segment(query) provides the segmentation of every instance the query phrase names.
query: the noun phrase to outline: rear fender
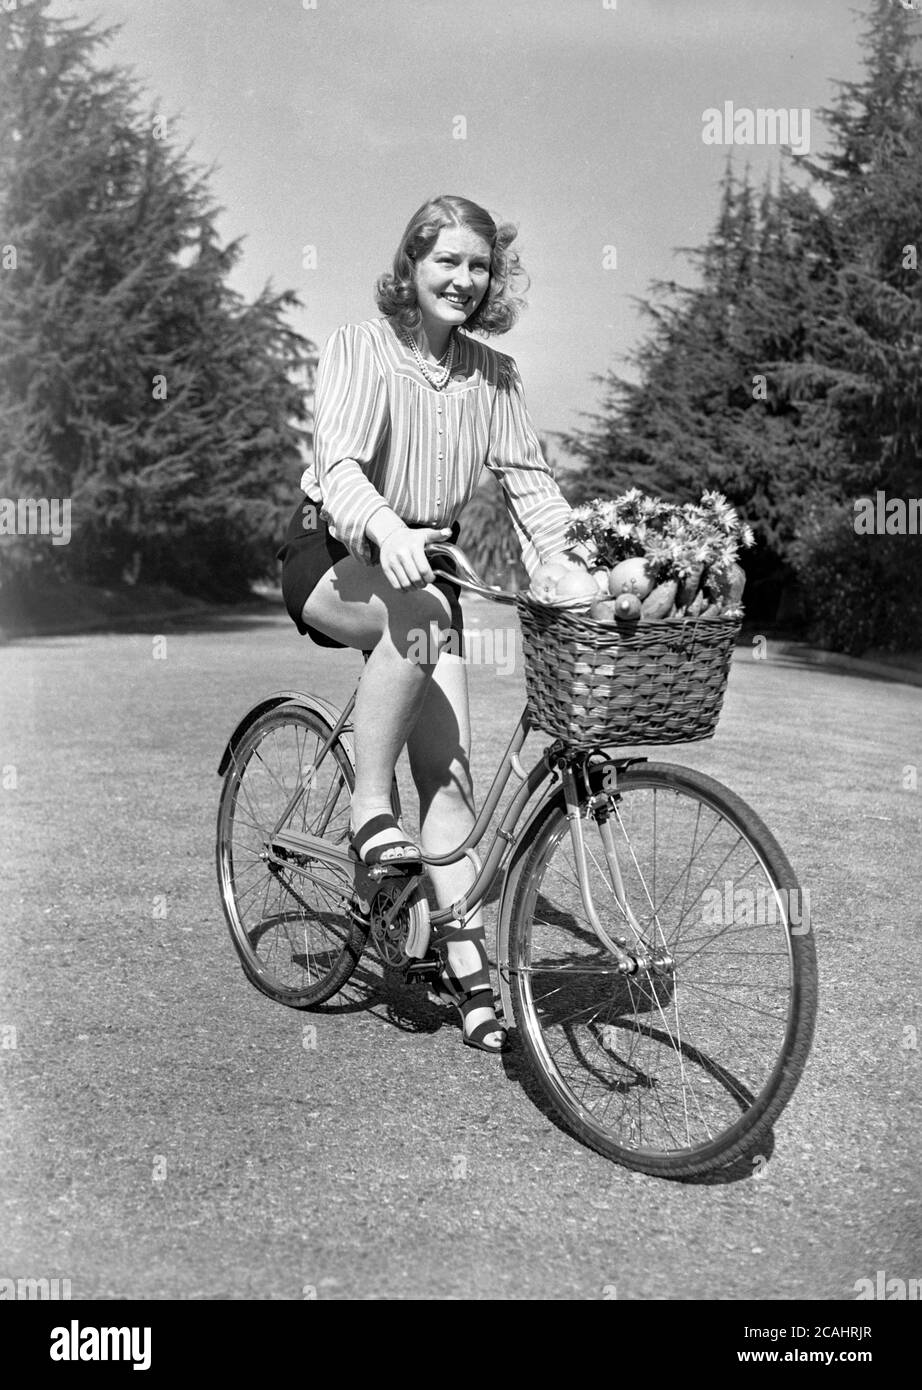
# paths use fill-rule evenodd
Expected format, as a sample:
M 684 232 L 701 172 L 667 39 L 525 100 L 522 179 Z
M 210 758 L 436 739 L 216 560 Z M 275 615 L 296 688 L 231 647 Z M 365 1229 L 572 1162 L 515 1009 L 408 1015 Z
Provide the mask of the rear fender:
M 294 703 L 315 713 L 334 726 L 342 713 L 320 697 L 297 691 L 282 691 L 271 694 L 250 708 L 237 725 L 226 744 L 217 771 L 222 777 L 226 772 L 236 749 L 249 728 L 264 714 L 274 708 L 286 703 Z M 352 757 L 353 751 L 350 740 L 344 733 L 342 740 Z

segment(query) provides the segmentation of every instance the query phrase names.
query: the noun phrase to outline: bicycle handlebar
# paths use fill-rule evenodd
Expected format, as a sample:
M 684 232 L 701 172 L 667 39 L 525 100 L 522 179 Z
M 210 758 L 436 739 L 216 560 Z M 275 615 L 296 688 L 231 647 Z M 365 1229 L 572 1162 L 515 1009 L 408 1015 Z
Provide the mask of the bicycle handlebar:
M 435 575 L 497 602 L 509 604 L 516 604 L 516 595 L 498 588 L 484 585 L 459 547 L 449 542 L 434 541 L 426 543 L 425 550 L 427 554 L 441 554 L 452 560 L 460 574 L 453 574 L 433 568 Z
M 447 579 L 453 583 L 500 603 L 513 605 L 517 603 L 517 595 L 500 589 L 484 585 L 459 547 L 449 542 L 428 542 L 425 546 L 426 553 L 443 554 L 452 559 L 459 569 L 462 577 L 433 568 L 434 575 Z M 568 598 L 556 598 L 552 604 L 546 606 L 552 607 L 555 611 L 572 611 L 580 613 L 589 606 L 586 596 L 575 596 Z

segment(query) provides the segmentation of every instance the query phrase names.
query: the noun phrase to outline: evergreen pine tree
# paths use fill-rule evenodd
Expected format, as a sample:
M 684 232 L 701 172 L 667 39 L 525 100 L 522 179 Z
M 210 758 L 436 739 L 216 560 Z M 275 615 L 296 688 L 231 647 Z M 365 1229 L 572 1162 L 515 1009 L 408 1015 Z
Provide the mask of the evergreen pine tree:
M 633 384 L 609 372 L 603 408 L 586 430 L 562 438 L 586 467 L 570 492 L 575 500 L 616 493 L 633 484 L 676 500 L 697 495 L 707 486 L 723 490 L 752 524 L 762 546 L 744 559 L 755 585 L 749 589 L 749 610 L 771 617 L 785 578 L 795 572 L 818 639 L 849 650 L 922 644 L 919 552 L 911 537 L 874 538 L 873 546 L 855 544 L 853 499 L 882 487 L 891 495 L 920 496 L 922 332 L 919 259 L 922 243 L 922 81 L 915 17 L 886 0 L 875 0 L 866 34 L 867 74 L 862 82 L 843 84 L 838 103 L 822 114 L 833 136 L 833 149 L 823 158 L 796 161 L 824 194 L 823 200 L 782 173 L 776 192 L 767 186 L 757 208 L 747 185 L 726 174 L 717 224 L 707 245 L 690 256 L 700 275 L 695 289 L 658 285 L 647 308 L 655 331 L 634 356 L 641 380 Z
M 917 17 L 885 0 L 876 0 L 861 41 L 867 55 L 863 80 L 841 84 L 836 104 L 820 113 L 832 135 L 832 147 L 823 157 L 801 161 L 828 194 L 837 273 L 821 319 L 813 326 L 811 363 L 790 365 L 786 384 L 792 395 L 823 395 L 835 411 L 840 464 L 834 488 L 805 496 L 805 521 L 792 555 L 801 575 L 818 635 L 826 642 L 860 653 L 866 646 L 922 648 L 922 559 L 919 540 L 911 535 L 856 535 L 854 503 L 859 496 L 922 497 L 922 52 Z
M 126 576 L 230 597 L 245 591 L 251 579 L 272 572 L 273 551 L 294 498 L 305 429 L 304 387 L 313 361 L 313 347 L 285 323 L 295 296 L 266 290 L 251 304 L 230 288 L 227 279 L 241 253 L 240 242 L 220 247 L 205 179 L 172 144 L 164 117 L 144 110 L 139 90 L 124 72 L 99 63 L 110 32 L 50 17 L 47 0 L 28 0 L 0 16 L 0 242 L 14 249 L 15 265 L 0 272 L 0 490 L 6 498 L 70 498 L 73 537 L 69 546 L 51 547 L 46 538 L 7 537 L 0 546 L 3 576 L 53 567 L 68 577 L 111 582 Z

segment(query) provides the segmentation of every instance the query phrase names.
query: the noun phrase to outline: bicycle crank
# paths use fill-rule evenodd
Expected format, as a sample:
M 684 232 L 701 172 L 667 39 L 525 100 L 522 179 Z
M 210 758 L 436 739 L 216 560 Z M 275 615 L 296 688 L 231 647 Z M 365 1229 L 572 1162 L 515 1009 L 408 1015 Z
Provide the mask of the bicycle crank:
M 428 900 L 419 880 L 401 876 L 387 881 L 378 888 L 371 900 L 369 914 L 373 947 L 383 964 L 392 967 L 406 967 L 410 962 L 421 959 L 427 954 L 430 938 L 430 913 Z

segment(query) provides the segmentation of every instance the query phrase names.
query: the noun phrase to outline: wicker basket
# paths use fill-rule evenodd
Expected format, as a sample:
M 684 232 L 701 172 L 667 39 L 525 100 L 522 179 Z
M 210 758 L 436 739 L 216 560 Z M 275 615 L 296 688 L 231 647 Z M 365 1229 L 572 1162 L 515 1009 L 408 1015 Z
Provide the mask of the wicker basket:
M 721 710 L 733 648 L 742 623 L 738 618 L 643 620 L 631 625 L 596 622 L 585 612 L 543 605 L 522 592 L 515 596 L 523 638 L 528 715 L 532 726 L 580 748 L 609 744 L 664 744 L 701 740 L 713 735 Z

